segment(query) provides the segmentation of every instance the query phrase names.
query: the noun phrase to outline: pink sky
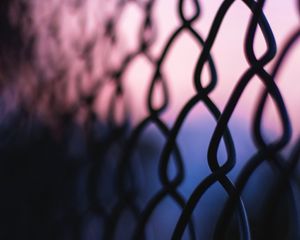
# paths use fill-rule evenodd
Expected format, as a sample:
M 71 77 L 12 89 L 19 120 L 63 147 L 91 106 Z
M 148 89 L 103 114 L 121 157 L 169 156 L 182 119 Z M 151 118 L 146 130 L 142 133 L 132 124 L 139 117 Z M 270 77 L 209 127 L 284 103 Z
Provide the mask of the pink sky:
M 59 67 L 63 60 L 69 63 L 72 69 L 70 79 L 73 79 L 78 72 L 84 73 L 85 63 L 74 49 L 74 45 L 84 49 L 84 44 L 103 34 L 103 17 L 109 4 L 104 1 L 94 0 L 85 1 L 78 11 L 72 9 L 68 6 L 71 2 L 62 3 L 57 0 L 53 0 L 45 5 L 42 1 L 35 0 L 36 8 L 36 24 L 40 25 L 39 34 L 41 38 L 39 50 L 40 59 L 49 59 L 48 55 L 59 52 L 57 62 Z M 243 49 L 245 33 L 251 14 L 249 10 L 242 1 L 235 1 L 226 16 L 213 47 L 212 52 L 219 76 L 218 85 L 211 95 L 218 107 L 222 110 L 239 78 L 248 68 Z M 195 65 L 201 50 L 189 34 L 183 33 L 177 39 L 163 64 L 162 71 L 166 77 L 171 95 L 171 102 L 167 111 L 163 116 L 168 122 L 173 122 L 181 108 L 194 93 L 193 82 L 193 74 Z M 135 3 L 128 3 L 118 22 L 119 45 L 113 53 L 109 50 L 109 56 L 101 57 L 99 53 L 105 52 L 108 48 L 101 41 L 97 42 L 93 57 L 96 66 L 90 76 L 82 76 L 84 80 L 95 79 L 101 75 L 107 63 L 109 64 L 108 57 L 117 59 L 121 59 L 118 54 L 132 51 L 137 47 L 138 33 L 142 20 L 142 14 Z M 147 61 L 144 57 L 141 56 L 134 60 L 125 73 L 124 77 L 127 96 L 134 110 L 132 115 L 137 122 L 146 115 L 145 101 L 148 88 L 154 68 Z M 300 131 L 298 104 L 300 99 L 297 78 L 300 74 L 300 68 L 296 67 L 300 59 L 300 42 L 291 52 L 285 65 L 278 76 L 278 84 L 284 98 L 290 114 L 294 131 L 294 138 Z M 279 50 L 287 38 L 299 24 L 299 16 L 297 15 L 296 0 L 267 0 L 265 8 L 265 13 L 274 33 Z M 153 56 L 158 57 L 169 37 L 180 23 L 177 13 L 177 1 L 157 0 L 154 10 L 158 32 L 158 38 L 150 50 Z M 234 113 L 233 118 L 248 126 L 255 107 L 256 100 L 262 86 L 259 80 L 255 79 L 247 88 Z M 201 35 L 206 38 L 216 12 L 223 0 L 210 0 L 201 2 L 202 17 L 193 25 Z M 54 42 L 47 41 L 48 37 L 44 24 L 55 20 L 60 21 L 62 43 L 56 51 L 52 51 L 57 47 Z M 270 104 L 264 119 L 265 127 L 275 133 L 278 128 L 278 118 L 274 113 Z M 193 111 L 193 117 L 196 121 L 201 116 L 208 116 L 207 111 L 201 106 Z M 257 55 L 264 51 L 265 47 L 259 33 L 256 40 L 256 51 Z M 75 87 L 75 81 L 70 81 L 70 93 Z M 188 5 L 191 1 L 187 1 L 186 11 L 193 11 L 192 7 Z M 41 65 L 48 69 L 48 62 L 39 61 Z M 111 93 L 111 89 L 105 90 L 104 99 Z M 115 7 L 110 7 L 110 11 L 114 12 Z M 99 104 L 100 108 L 106 104 Z
M 250 16 L 250 12 L 242 1 L 236 1 L 227 14 L 212 50 L 219 77 L 218 84 L 211 97 L 222 110 L 234 86 L 248 66 L 244 56 L 243 46 L 245 33 Z M 183 105 L 194 92 L 192 81 L 194 67 L 200 50 L 189 34 L 184 33 L 177 40 L 166 60 L 163 69 L 170 87 L 171 97 L 171 104 L 164 117 L 172 122 Z M 290 113 L 294 130 L 294 137 L 299 134 L 300 126 L 297 120 L 300 116 L 298 108 L 300 98 L 299 93 L 299 85 L 295 84 L 300 73 L 300 68 L 296 67 L 300 59 L 300 42 L 289 56 L 285 66 L 278 76 L 279 86 Z M 280 50 L 287 37 L 299 24 L 299 18 L 297 14 L 296 1 L 271 0 L 273 1 L 266 1 L 265 14 L 273 30 L 279 48 Z M 135 119 L 139 119 L 145 115 L 145 92 L 150 80 L 149 75 L 153 69 L 141 56 L 128 70 L 126 74 L 126 81 L 131 92 L 130 101 L 138 111 L 135 114 Z M 154 56 L 158 56 L 162 49 L 168 37 L 180 22 L 177 15 L 176 6 L 177 1 L 157 1 L 155 11 L 159 34 L 157 41 L 151 50 Z M 233 118 L 241 119 L 243 123 L 249 124 L 261 84 L 257 78 L 247 88 L 234 114 Z M 136 41 L 136 30 L 141 17 L 134 5 L 127 7 L 122 16 L 120 30 L 125 37 L 128 48 L 134 48 Z M 206 37 L 216 12 L 222 1 L 218 0 L 202 1 L 202 16 L 194 26 L 202 36 Z M 265 127 L 273 131 L 278 128 L 278 120 L 270 106 L 265 117 Z M 256 52 L 258 56 L 266 48 L 258 33 L 256 44 Z M 207 115 L 202 108 L 198 109 L 200 115 Z

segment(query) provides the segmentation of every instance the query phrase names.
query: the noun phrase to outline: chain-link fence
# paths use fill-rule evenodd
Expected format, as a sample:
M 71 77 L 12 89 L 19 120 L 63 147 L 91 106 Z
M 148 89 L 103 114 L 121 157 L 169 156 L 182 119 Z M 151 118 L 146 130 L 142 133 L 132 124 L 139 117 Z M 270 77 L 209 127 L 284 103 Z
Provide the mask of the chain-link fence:
M 177 24 L 162 45 L 157 45 L 161 27 L 165 24 L 157 20 L 158 0 L 78 1 L 51 1 L 43 3 L 39 1 L 5 0 L 0 3 L 0 22 L 1 138 L 1 239 L 300 239 L 299 220 L 299 171 L 297 166 L 300 152 L 300 143 L 292 129 L 289 112 L 277 82 L 279 72 L 284 70 L 290 55 L 296 50 L 300 32 L 299 23 L 285 38 L 285 44 L 278 47 L 272 27 L 263 9 L 273 2 L 264 0 L 220 1 L 205 38 L 198 26 L 207 1 L 181 0 L 171 3 L 168 16 L 176 13 Z M 228 98 L 224 96 L 222 107 L 212 97 L 222 77 L 216 62 L 219 56 L 212 51 L 217 38 L 222 38 L 222 25 L 231 9 L 238 1 L 249 13 L 249 20 L 243 35 L 244 56 L 248 65 L 238 79 Z M 186 34 L 191 37 L 197 54 L 196 62 L 180 59 L 179 65 L 171 64 L 171 70 L 193 63 L 193 73 L 183 74 L 182 83 L 193 83 L 193 91 L 171 119 L 164 116 L 172 106 L 172 86 L 176 84 L 164 67 L 170 60 L 170 55 L 180 38 Z M 252 94 L 259 97 L 251 112 L 250 126 L 251 137 L 240 132 L 239 126 L 230 122 L 247 89 L 255 81 L 261 82 L 260 89 Z M 267 135 L 265 128 L 272 128 L 272 123 L 263 124 L 266 110 L 271 102 L 275 110 L 274 121 L 278 121 L 280 131 L 274 139 Z M 128 87 L 129 69 L 141 60 L 148 67 L 141 67 L 138 76 L 143 76 L 139 81 L 147 81 L 146 88 L 137 81 Z M 138 16 L 126 30 L 120 28 L 126 19 L 123 14 L 129 9 L 134 9 L 129 13 Z M 263 52 L 257 55 L 256 40 L 258 32 L 262 33 L 260 40 L 265 43 Z M 208 113 L 209 117 L 196 116 L 192 124 L 188 118 L 195 109 Z M 143 109 L 143 117 L 133 117 L 137 110 L 135 100 Z M 135 32 L 133 44 L 124 41 L 124 30 L 127 37 Z M 231 60 L 232 64 L 231 72 L 235 72 L 238 59 Z M 296 89 L 298 75 L 288 83 Z M 191 124 L 192 130 L 182 136 L 185 126 Z M 299 15 L 300 2 L 295 0 L 295 7 Z M 297 69 L 297 62 L 291 62 L 291 67 Z M 243 155 L 239 154 L 243 146 L 246 150 Z M 224 48 L 228 48 L 228 43 L 223 43 Z M 134 96 L 142 96 L 142 101 Z

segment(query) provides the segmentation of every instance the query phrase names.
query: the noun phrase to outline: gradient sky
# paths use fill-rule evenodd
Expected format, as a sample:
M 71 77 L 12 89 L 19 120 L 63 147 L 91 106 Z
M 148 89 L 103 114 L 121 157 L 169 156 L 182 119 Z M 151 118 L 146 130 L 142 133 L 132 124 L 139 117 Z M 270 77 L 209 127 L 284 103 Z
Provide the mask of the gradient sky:
M 212 99 L 216 102 L 219 108 L 223 108 L 240 76 L 244 73 L 248 66 L 244 54 L 243 46 L 246 28 L 251 16 L 250 12 L 242 1 L 236 1 L 227 14 L 212 50 L 218 73 L 219 79 L 217 87 L 211 95 Z M 185 102 L 194 92 L 192 81 L 194 67 L 200 50 L 189 34 L 184 33 L 177 39 L 164 64 L 163 69 L 170 87 L 171 97 L 171 105 L 164 116 L 167 120 L 172 122 Z M 299 85 L 296 80 L 300 74 L 300 68 L 296 67 L 300 59 L 300 42 L 290 54 L 286 63 L 279 75 L 277 80 L 291 117 L 294 130 L 294 137 L 298 135 L 300 131 L 298 103 L 300 99 L 299 94 Z M 265 14 L 271 26 L 280 50 L 286 39 L 299 24 L 299 18 L 297 14 L 296 1 L 292 0 L 285 1 L 279 0 L 266 1 Z M 138 110 L 135 114 L 135 119 L 139 119 L 146 114 L 145 109 L 145 92 L 150 80 L 149 76 L 154 69 L 141 56 L 126 72 L 126 81 L 128 85 L 128 89 L 132 92 L 131 101 Z M 177 1 L 157 1 L 155 9 L 155 15 L 159 33 L 158 38 L 151 50 L 154 56 L 158 56 L 169 36 L 180 22 L 176 10 Z M 259 91 L 262 86 L 261 82 L 256 78 L 247 88 L 234 114 L 233 118 L 240 120 L 241 124 L 249 124 Z M 122 15 L 119 28 L 125 39 L 126 48 L 133 49 L 136 43 L 138 26 L 141 16 L 136 7 L 132 5 L 128 7 Z M 216 12 L 222 2 L 221 0 L 211 0 L 209 1 L 201 1 L 202 11 L 202 16 L 194 26 L 205 39 L 209 30 Z M 270 103 L 264 119 L 265 128 L 273 132 L 280 130 L 274 110 Z M 256 50 L 257 56 L 264 51 L 265 47 L 259 32 L 256 37 Z M 206 114 L 201 107 L 195 116 Z M 187 11 L 191 10 L 187 3 Z
M 249 11 L 241 1 L 235 1 L 224 21 L 213 48 L 212 52 L 217 69 L 219 78 L 218 84 L 211 97 L 222 111 L 236 83 L 248 67 L 243 48 L 246 29 L 251 15 Z M 177 139 L 183 155 L 187 175 L 181 191 L 188 195 L 198 182 L 210 173 L 206 161 L 207 150 L 210 138 L 215 126 L 212 119 L 201 103 L 191 113 Z M 192 80 L 195 64 L 201 50 L 195 43 L 188 34 L 183 34 L 178 38 L 162 67 L 168 81 L 171 94 L 171 103 L 168 110 L 162 117 L 172 124 L 181 108 L 194 93 Z M 250 126 L 252 116 L 262 85 L 259 79 L 253 79 L 243 95 L 235 111 L 229 126 L 234 139 L 236 149 L 237 163 L 234 169 L 229 175 L 234 179 L 246 160 L 256 151 L 251 138 Z M 299 62 L 300 58 L 300 41 L 298 41 L 277 77 L 278 85 L 285 101 L 291 118 L 293 130 L 293 138 L 299 137 L 300 129 L 299 116 L 300 118 L 299 104 L 300 98 L 299 93 L 300 85 L 298 81 L 300 74 Z M 299 17 L 296 10 L 296 0 L 268 0 L 265 9 L 265 14 L 274 32 L 279 52 L 289 35 L 299 26 Z M 153 69 L 144 58 L 139 57 L 127 71 L 125 79 L 134 109 L 133 113 L 136 122 L 147 114 L 145 108 L 145 96 Z M 176 1 L 158 1 L 155 11 L 159 32 L 157 41 L 151 50 L 153 56 L 159 56 L 169 36 L 180 23 L 176 10 Z M 141 18 L 136 7 L 131 6 L 127 9 L 122 17 L 120 30 L 127 39 L 127 46 L 132 50 L 136 44 L 138 24 Z M 207 35 L 216 12 L 223 0 L 202 1 L 202 17 L 194 26 L 205 39 Z M 281 131 L 276 113 L 270 101 L 264 118 L 264 131 L 269 138 L 273 139 Z M 199 221 L 208 221 L 205 217 L 213 215 L 211 205 L 218 206 L 214 202 L 215 198 L 205 195 L 201 203 L 207 211 Z M 256 52 L 257 56 L 264 51 L 265 47 L 259 32 L 256 37 Z M 219 163 L 227 158 L 222 143 L 218 155 Z M 171 204 L 167 201 L 165 209 L 160 207 L 160 213 L 166 210 L 165 216 L 173 216 L 169 210 Z M 153 135 L 158 146 L 162 146 L 164 140 Z M 251 195 L 255 194 L 258 185 L 253 185 Z M 256 178 L 257 184 L 267 179 Z M 161 224 L 161 214 L 157 222 Z M 273 61 L 267 68 L 268 70 L 272 65 Z M 146 136 L 152 136 L 147 131 Z M 153 159 L 159 159 L 159 155 Z
M 101 0 L 90 0 L 82 2 L 80 8 L 70 8 L 69 4 L 76 4 L 71 1 L 61 2 L 57 0 L 45 3 L 37 0 L 33 0 L 36 6 L 35 19 L 41 40 L 39 47 L 40 65 L 49 70 L 48 62 L 43 60 L 53 58 L 53 52 L 58 68 L 64 61 L 69 63 L 72 75 L 69 79 L 74 79 L 77 73 L 85 73 L 86 62 L 74 50 L 74 46 L 81 49 L 96 36 L 100 36 L 104 32 L 101 28 L 107 7 L 109 7 L 108 12 L 114 13 L 116 7 Z M 223 22 L 211 52 L 214 58 L 218 74 L 218 84 L 211 97 L 220 109 L 223 109 L 235 85 L 241 76 L 248 68 L 243 49 L 245 34 L 251 14 L 243 2 L 239 0 L 234 2 Z M 167 80 L 171 97 L 170 105 L 163 118 L 172 123 L 183 106 L 194 93 L 193 80 L 194 67 L 201 50 L 188 33 L 183 32 L 176 41 L 168 54 L 162 67 L 162 71 Z M 131 114 L 136 122 L 146 116 L 146 94 L 154 69 L 143 56 L 139 56 L 127 69 L 124 76 L 127 96 L 134 110 Z M 300 73 L 300 68 L 296 67 L 300 58 L 300 43 L 297 43 L 292 51 L 278 76 L 278 84 L 290 114 L 294 131 L 294 137 L 298 136 L 300 130 L 298 105 L 299 99 L 299 86 L 296 81 Z M 296 0 L 266 0 L 265 14 L 273 30 L 279 51 L 288 37 L 299 24 L 299 17 L 297 13 Z M 119 17 L 117 28 L 120 42 L 117 48 L 109 50 L 109 57 L 115 60 L 121 59 L 120 54 L 134 51 L 137 45 L 139 31 L 143 16 L 140 10 L 134 3 L 127 3 L 125 9 Z M 158 32 L 158 38 L 150 50 L 153 56 L 158 57 L 171 34 L 179 26 L 180 22 L 177 12 L 177 1 L 157 0 L 154 9 L 154 19 Z M 252 113 L 255 109 L 256 100 L 262 86 L 260 79 L 253 79 L 242 96 L 233 116 L 233 121 L 238 122 L 249 130 Z M 205 40 L 215 15 L 223 0 L 210 0 L 208 1 L 200 1 L 202 13 L 200 19 L 193 25 Z M 106 45 L 98 41 L 93 55 L 95 66 L 94 71 L 91 75 L 95 78 L 101 75 L 107 64 L 107 56 L 101 57 L 99 53 L 105 55 Z M 264 117 L 264 127 L 267 132 L 275 134 L 280 130 L 277 116 L 274 112 L 274 108 L 269 102 L 267 112 Z M 60 24 L 61 30 L 61 43 L 58 49 L 55 41 L 48 40 L 48 33 L 44 27 L 45 24 Z M 203 107 L 199 107 L 193 111 L 192 117 L 194 121 L 198 121 L 200 117 L 211 118 Z M 265 44 L 258 31 L 255 48 L 257 56 L 265 50 Z M 186 1 L 186 9 L 188 13 L 194 10 L 190 5 L 192 1 Z M 107 99 L 112 90 L 107 89 L 102 98 Z M 89 79 L 90 77 L 83 74 L 82 79 Z M 107 104 L 99 104 L 100 108 Z M 268 70 L 272 65 L 273 61 L 267 68 Z M 206 68 L 203 75 L 207 75 Z

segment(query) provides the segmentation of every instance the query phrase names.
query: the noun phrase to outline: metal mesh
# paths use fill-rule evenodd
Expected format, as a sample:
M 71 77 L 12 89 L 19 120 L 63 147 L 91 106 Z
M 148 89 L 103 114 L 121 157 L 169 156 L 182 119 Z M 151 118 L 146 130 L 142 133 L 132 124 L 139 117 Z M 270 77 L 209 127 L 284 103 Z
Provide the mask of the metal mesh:
M 101 74 L 94 79 L 87 91 L 81 84 L 82 76 L 78 74 L 76 82 L 76 100 L 66 108 L 61 102 L 69 81 L 63 70 L 57 72 L 56 80 L 49 83 L 38 80 L 39 85 L 35 89 L 37 93 L 30 101 L 38 105 L 45 93 L 50 99 L 47 106 L 58 127 L 61 136 L 60 140 L 52 136 L 54 129 L 32 117 L 31 105 L 19 103 L 18 114 L 9 117 L 9 127 L 3 123 L 1 156 L 13 166 L 2 163 L 2 169 L 16 168 L 21 163 L 20 159 L 31 159 L 28 175 L 17 177 L 16 186 L 21 191 L 20 179 L 25 178 L 27 188 L 42 179 L 41 186 L 29 190 L 38 193 L 38 200 L 28 199 L 24 202 L 37 206 L 28 209 L 29 213 L 19 215 L 18 211 L 4 211 L 3 220 L 11 215 L 27 217 L 34 225 L 25 231 L 24 222 L 20 221 L 22 235 L 32 239 L 200 239 L 300 239 L 297 197 L 299 186 L 297 167 L 300 151 L 300 140 L 291 141 L 292 131 L 288 111 L 276 82 L 278 73 L 299 39 L 300 31 L 299 26 L 287 37 L 286 42 L 277 53 L 275 36 L 263 10 L 266 0 L 243 0 L 251 15 L 244 39 L 244 54 L 249 66 L 239 79 L 223 109 L 219 108 L 211 97 L 218 83 L 218 72 L 211 52 L 223 22 L 234 0 L 225 0 L 221 2 L 206 38 L 202 37 L 194 23 L 201 20 L 201 4 L 205 5 L 204 1 L 191 0 L 192 14 L 186 14 L 184 0 L 177 1 L 176 6 L 179 23 L 155 58 L 150 50 L 156 43 L 160 23 L 156 21 L 155 12 L 156 0 L 121 0 L 107 4 L 113 8 L 103 15 L 107 18 L 102 21 L 103 34 L 84 45 L 82 55 L 86 64 L 84 72 L 92 72 L 91 53 L 99 40 L 108 51 L 108 55 L 116 55 L 116 64 L 111 64 L 104 59 Z M 162 116 L 168 109 L 172 100 L 167 77 L 162 68 L 178 37 L 187 32 L 201 49 L 192 78 L 194 91 L 177 115 L 173 124 L 169 124 Z M 183 153 L 187 151 L 179 142 L 179 135 L 190 113 L 199 105 L 203 105 L 216 122 L 211 136 L 206 136 L 205 141 L 208 145 L 205 161 L 211 171 L 199 181 L 188 194 L 179 187 L 186 181 L 188 160 Z M 258 78 L 263 84 L 253 115 L 251 131 L 255 152 L 244 159 L 245 165 L 237 170 L 237 177 L 233 180 L 229 175 L 236 167 L 237 158 L 236 153 L 237 144 L 233 139 L 229 122 L 243 94 L 254 78 Z M 124 84 L 126 70 L 141 56 L 154 71 L 144 99 L 147 115 L 133 126 L 130 117 L 134 110 L 126 101 Z M 134 5 L 143 17 L 139 25 L 137 44 L 134 49 L 121 55 L 122 41 L 118 27 L 121 15 L 128 5 Z M 272 98 L 282 130 L 276 139 L 270 140 L 264 136 L 262 124 L 267 103 Z M 251 198 L 262 203 L 262 208 L 257 211 L 255 205 L 247 206 L 244 192 L 251 179 L 263 165 L 272 170 L 272 180 L 267 175 L 259 179 Z M 210 197 L 211 204 L 207 204 L 208 213 L 216 208 L 220 210 L 215 216 L 207 216 L 199 224 L 199 213 L 203 210 L 202 201 L 211 189 L 216 189 L 216 184 L 219 192 L 223 192 L 223 200 L 214 195 Z M 259 58 L 254 49 L 255 37 L 258 31 L 262 32 L 266 48 Z M 107 105 L 104 121 L 96 112 L 96 100 L 105 94 Z M 147 141 L 143 137 L 151 126 L 163 138 L 158 143 Z M 220 161 L 218 153 L 223 141 L 227 161 Z M 86 115 L 80 127 L 75 120 L 82 110 Z M 3 229 L 3 236 L 18 240 L 18 233 L 6 233 Z M 154 178 L 153 189 L 145 189 L 145 182 Z M 209 83 L 204 82 L 204 67 L 208 67 Z M 18 199 L 16 194 L 11 195 L 5 190 L 8 195 L 6 204 L 13 198 Z M 16 224 L 11 220 L 8 230 L 14 231 Z M 2 179 L 11 179 L 11 175 L 4 171 Z M 266 191 L 260 188 L 264 181 L 268 182 Z M 291 150 L 288 154 L 282 154 L 287 145 Z M 21 119 L 26 119 L 25 127 L 19 126 Z M 13 129 L 18 129 L 17 137 L 11 133 Z M 271 61 L 275 61 L 270 69 L 266 67 Z M 159 94 L 161 99 L 159 105 L 155 99 Z M 105 93 L 107 85 L 111 88 L 109 94 Z M 28 125 L 33 125 L 28 136 Z M 52 154 L 47 156 L 41 154 L 48 151 Z M 15 138 L 23 139 L 20 144 Z M 10 184 L 8 188 L 13 188 L 15 184 Z M 34 213 L 41 216 L 33 217 Z M 198 139 L 192 139 L 196 144 Z M 14 152 L 19 149 L 19 155 Z
M 137 50 L 127 55 L 116 75 L 116 85 L 121 84 L 120 80 L 128 65 L 139 55 L 144 55 L 155 69 L 147 95 L 147 108 L 149 115 L 139 123 L 130 135 L 120 162 L 120 171 L 117 175 L 119 180 L 118 188 L 121 193 L 119 200 L 112 211 L 113 220 L 108 231 L 113 234 L 122 211 L 129 210 L 135 217 L 136 222 L 132 237 L 134 239 L 143 239 L 147 225 L 151 222 L 151 215 L 166 198 L 171 198 L 178 206 L 181 212 L 172 232 L 172 239 L 181 239 L 187 228 L 189 239 L 196 239 L 197 232 L 202 230 L 195 229 L 193 212 L 200 199 L 213 184 L 220 184 L 229 196 L 220 216 L 214 232 L 214 239 L 224 239 L 226 230 L 235 211 L 237 215 L 237 223 L 239 227 L 239 235 L 232 238 L 251 239 L 251 228 L 249 223 L 248 210 L 245 208 L 241 194 L 251 176 L 262 163 L 268 162 L 279 174 L 273 190 L 261 215 L 262 233 L 254 235 L 254 239 L 280 238 L 273 222 L 275 209 L 279 207 L 283 192 L 288 191 L 292 194 L 290 183 L 293 178 L 293 171 L 296 167 L 298 143 L 296 143 L 290 156 L 284 158 L 280 153 L 290 140 L 291 132 L 289 118 L 283 99 L 275 82 L 278 71 L 282 65 L 289 51 L 299 37 L 299 29 L 295 30 L 282 48 L 278 58 L 272 69 L 268 72 L 264 67 L 276 56 L 276 43 L 270 26 L 262 10 L 265 1 L 243 1 L 252 13 L 245 39 L 245 55 L 250 66 L 241 77 L 226 104 L 222 112 L 210 98 L 210 93 L 215 89 L 217 82 L 217 74 L 213 59 L 210 54 L 211 49 L 217 36 L 223 20 L 234 1 L 223 1 L 215 17 L 206 40 L 202 38 L 193 26 L 200 16 L 200 2 L 192 1 L 194 11 L 192 16 L 187 17 L 184 11 L 184 1 L 178 1 L 177 9 L 181 24 L 172 33 L 157 59 L 153 59 L 148 51 L 155 42 L 155 24 L 151 12 L 156 1 L 150 1 L 143 3 L 137 1 L 135 4 L 140 5 L 144 16 L 144 22 L 141 26 L 139 43 Z M 211 173 L 198 183 L 190 195 L 186 197 L 178 190 L 179 186 L 185 179 L 184 167 L 185 163 L 176 140 L 179 133 L 188 115 L 196 105 L 203 103 L 217 122 L 214 132 L 209 142 L 207 160 Z M 184 32 L 189 32 L 197 43 L 203 47 L 195 68 L 193 80 L 195 88 L 195 93 L 180 111 L 172 127 L 168 127 L 166 123 L 162 120 L 161 115 L 168 107 L 169 103 L 168 87 L 161 67 L 175 40 Z M 141 136 L 149 124 L 154 124 L 166 140 L 159 158 L 158 174 L 161 185 L 160 189 L 150 198 L 143 209 L 139 209 L 138 204 L 135 200 L 134 194 L 138 191 L 134 184 L 130 187 L 122 185 L 127 181 L 123 170 L 129 166 L 135 167 L 132 158 L 133 152 Z M 236 181 L 232 182 L 227 174 L 234 168 L 236 160 L 235 153 L 235 148 L 230 132 L 227 127 L 234 110 L 247 86 L 252 80 L 255 75 L 265 84 L 255 110 L 252 125 L 253 139 L 257 149 L 254 155 L 250 156 L 245 166 L 241 169 Z M 261 125 L 264 111 L 268 97 L 272 98 L 276 107 L 282 126 L 282 132 L 279 138 L 267 143 L 263 135 Z M 254 52 L 254 39 L 258 28 L 262 31 L 267 48 L 259 59 Z M 220 166 L 218 159 L 217 152 L 223 138 L 227 154 L 227 161 Z M 205 63 L 209 65 L 210 81 L 204 88 L 201 77 Z M 163 100 L 160 106 L 154 106 L 154 91 L 161 91 Z M 176 169 L 174 177 L 170 178 L 167 172 L 172 160 Z M 118 23 L 109 19 L 109 32 L 113 40 L 114 34 L 111 30 Z M 294 229 L 296 231 L 289 237 L 298 238 L 298 230 Z M 125 6 L 125 2 L 120 2 L 120 9 Z M 293 208 L 294 215 L 298 211 Z M 173 153 L 174 158 L 170 159 Z

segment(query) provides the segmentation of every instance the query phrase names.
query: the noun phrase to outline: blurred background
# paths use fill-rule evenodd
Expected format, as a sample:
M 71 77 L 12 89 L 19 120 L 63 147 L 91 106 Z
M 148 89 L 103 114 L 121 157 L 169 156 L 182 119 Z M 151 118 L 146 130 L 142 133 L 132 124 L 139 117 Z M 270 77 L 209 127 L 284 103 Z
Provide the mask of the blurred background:
M 175 31 L 183 24 L 179 15 L 180 1 L 146 0 L 47 0 L 1 0 L 0 7 L 0 123 L 1 190 L 0 237 L 6 239 L 135 239 L 170 239 L 183 208 L 198 184 L 211 173 L 207 158 L 209 144 L 216 127 L 216 121 L 203 103 L 198 103 L 189 113 L 176 137 L 184 170 L 184 178 L 175 189 L 184 200 L 182 206 L 168 191 L 157 202 L 153 200 L 166 186 L 160 181 L 162 154 L 180 113 L 189 100 L 196 94 L 193 81 L 196 65 L 203 48 L 188 29 L 184 29 L 167 45 Z M 248 214 L 253 239 L 298 239 L 299 189 L 298 167 L 294 166 L 295 174 L 289 180 L 288 190 L 281 192 L 282 199 L 275 200 L 272 190 L 280 188 L 277 181 L 281 177 L 266 160 L 252 174 L 243 193 L 243 198 Z M 219 110 L 223 111 L 238 81 L 251 64 L 247 62 L 244 51 L 247 29 L 253 14 L 243 1 L 235 1 L 226 14 L 210 53 L 217 73 L 217 84 L 209 96 Z M 254 143 L 252 125 L 260 97 L 264 87 L 261 80 L 255 75 L 243 93 L 228 124 L 236 152 L 236 164 L 227 176 L 234 182 L 246 163 L 260 149 Z M 278 73 L 276 80 L 290 118 L 292 131 L 291 140 L 278 153 L 280 161 L 287 162 L 292 157 L 300 131 L 299 118 L 299 87 L 297 82 L 300 75 L 300 46 L 296 42 L 291 48 Z M 270 73 L 286 43 L 299 28 L 299 1 L 293 0 L 286 1 L 274 0 L 265 2 L 264 13 L 276 40 L 278 51 L 275 57 L 264 68 Z M 214 230 L 228 196 L 220 184 L 212 184 L 199 202 L 193 213 L 196 239 L 213 239 Z M 200 15 L 192 24 L 193 29 L 206 41 L 217 13 L 224 0 L 206 1 L 196 1 L 200 6 Z M 267 143 L 271 142 L 283 133 L 275 103 L 269 99 L 265 105 L 261 128 Z M 263 35 L 258 28 L 255 38 L 254 50 L 257 56 L 261 56 L 267 48 Z M 173 151 L 166 171 L 170 179 L 175 178 L 180 171 Z M 264 208 L 273 200 L 277 203 L 273 222 L 264 219 Z M 237 224 L 238 220 L 234 218 L 224 239 L 243 239 L 238 235 Z M 196 9 L 195 1 L 185 0 L 184 5 L 185 16 L 194 16 Z M 227 151 L 223 140 L 217 154 L 219 163 L 226 163 Z M 202 81 L 209 85 L 211 78 L 208 64 L 203 68 Z M 151 112 L 151 105 L 159 109 L 156 116 L 163 124 L 158 124 Z M 183 239 L 193 239 L 187 229 L 183 235 Z M 147 209 L 152 213 L 145 220 Z M 150 90 L 154 83 L 153 96 Z M 152 201 L 156 202 L 150 211 Z M 275 225 L 279 231 L 273 231 Z

